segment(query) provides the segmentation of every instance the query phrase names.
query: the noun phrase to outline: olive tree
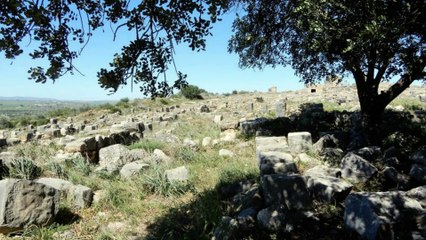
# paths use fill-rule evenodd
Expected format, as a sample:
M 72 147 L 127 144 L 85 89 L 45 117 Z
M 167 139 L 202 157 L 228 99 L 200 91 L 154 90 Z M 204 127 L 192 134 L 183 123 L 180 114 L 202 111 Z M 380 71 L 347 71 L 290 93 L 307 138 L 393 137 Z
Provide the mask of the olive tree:
M 299 76 L 307 83 L 315 83 L 330 75 L 351 75 L 355 81 L 362 114 L 369 126 L 377 126 L 381 122 L 385 107 L 406 89 L 416 80 L 425 81 L 426 49 L 425 33 L 426 29 L 426 3 L 422 0 L 405 1 L 401 0 L 361 0 L 357 1 L 349 0 L 244 0 L 237 1 L 244 11 L 242 16 L 238 16 L 233 25 L 234 34 L 229 43 L 229 51 L 238 53 L 241 67 L 255 67 L 262 68 L 266 66 L 291 65 Z M 390 87 L 383 91 L 379 91 L 380 82 L 397 79 Z

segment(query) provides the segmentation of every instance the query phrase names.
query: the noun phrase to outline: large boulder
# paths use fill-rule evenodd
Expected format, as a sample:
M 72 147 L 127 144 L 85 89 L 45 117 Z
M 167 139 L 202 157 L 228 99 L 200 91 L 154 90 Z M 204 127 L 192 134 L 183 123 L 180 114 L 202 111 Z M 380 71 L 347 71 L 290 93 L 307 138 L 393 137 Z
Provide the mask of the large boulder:
M 45 226 L 51 224 L 59 211 L 59 201 L 60 195 L 58 190 L 40 183 L 33 182 L 33 181 L 13 179 L 0 180 L 0 233 L 6 234 L 12 232 L 23 229 L 24 227 L 32 225 L 41 226 Z
M 96 137 L 85 137 L 87 138 L 78 139 L 74 141 L 67 144 L 66 145 L 64 149 L 65 151 L 70 153 L 79 152 L 96 151 L 98 147 L 97 146 L 97 142 L 95 138 Z
M 287 220 L 284 213 L 278 209 L 274 207 L 269 207 L 259 211 L 257 215 L 257 219 L 258 223 L 261 227 L 270 231 L 277 231 L 284 228 L 287 222 Z
M 378 158 L 382 156 L 383 153 L 382 152 L 380 148 L 380 147 L 375 146 L 371 146 L 369 147 L 364 147 L 353 151 L 355 154 L 365 159 L 370 162 L 373 161 L 377 160 Z
M 344 156 L 345 154 L 343 150 L 339 148 L 324 148 L 319 154 L 324 161 L 333 166 L 339 166 L 341 162 L 341 160 Z
M 425 166 L 418 164 L 413 164 L 411 168 L 409 173 L 410 177 L 411 177 L 417 181 L 421 184 L 426 184 L 426 166 Z
M 292 152 L 299 153 L 303 152 L 307 152 L 311 150 L 313 145 L 312 144 L 312 138 L 310 133 L 308 132 L 290 132 L 288 135 L 288 144 Z
M 145 126 L 143 122 L 130 122 L 124 121 L 119 124 L 115 124 L 110 127 L 110 132 L 113 133 L 120 133 L 124 131 L 141 133 L 142 134 L 145 129 Z
M 265 202 L 268 207 L 274 204 L 283 204 L 286 209 L 291 210 L 303 210 L 311 208 L 312 200 L 310 197 L 305 181 L 303 177 L 297 174 L 288 175 L 284 174 L 273 174 L 269 175 L 265 175 L 261 177 L 261 184 L 263 191 Z
M 279 152 L 261 152 L 258 157 L 259 158 L 260 166 L 260 171 L 263 176 L 263 174 L 282 173 L 297 173 L 297 168 L 295 163 L 291 154 Z
M 133 159 L 130 154 L 130 150 L 129 150 L 124 146 L 120 144 L 116 144 L 101 149 L 99 152 L 99 166 L 96 171 L 103 171 L 112 172 L 119 171 L 123 165 L 124 166 L 127 163 L 129 163 L 133 161 Z
M 320 138 L 313 146 L 313 149 L 318 152 L 322 152 L 324 148 L 334 148 L 341 147 L 341 146 L 338 139 L 332 135 L 328 134 L 326 134 Z
M 89 207 L 92 203 L 93 197 L 93 193 L 92 189 L 82 185 L 76 185 L 66 180 L 54 178 L 40 178 L 33 181 L 40 183 L 53 188 L 61 192 L 73 203 L 75 207 L 80 208 L 84 208 Z
M 377 168 L 366 160 L 359 156 L 351 152 L 349 152 L 349 153 L 345 155 L 341 161 L 342 177 L 343 177 L 355 183 L 366 182 L 373 176 L 378 172 Z
M 128 131 L 123 131 L 119 132 L 115 132 L 109 135 L 109 140 L 110 144 L 122 144 L 127 145 L 140 139 L 141 137 L 142 136 L 138 133 L 134 132 L 132 133 Z
M 410 155 L 410 159 L 412 162 L 417 163 L 422 165 L 426 165 L 426 150 L 419 150 Z
M 307 176 L 307 185 L 308 189 L 315 197 L 328 202 L 332 202 L 336 201 L 339 202 L 343 201 L 351 191 L 353 186 L 342 179 L 330 176 L 310 175 L 304 175 Z
M 120 172 L 120 176 L 124 178 L 129 178 L 133 176 L 138 174 L 141 170 L 148 168 L 150 165 L 146 163 L 142 160 L 138 160 L 138 161 L 131 162 L 126 164 L 121 168 Z
M 406 192 L 396 191 L 389 192 L 359 192 L 350 194 L 345 201 L 344 221 L 346 228 L 355 231 L 364 239 L 372 240 L 377 239 L 411 239 L 413 234 L 417 234 L 422 226 L 418 226 L 415 222 L 424 217 L 426 211 L 417 199 L 407 196 Z
M 262 125 L 263 125 L 269 120 L 265 118 L 258 118 L 253 120 L 248 120 L 240 122 L 239 124 L 241 131 L 242 135 L 247 136 L 253 135 L 257 132 L 256 131 L 260 129 Z

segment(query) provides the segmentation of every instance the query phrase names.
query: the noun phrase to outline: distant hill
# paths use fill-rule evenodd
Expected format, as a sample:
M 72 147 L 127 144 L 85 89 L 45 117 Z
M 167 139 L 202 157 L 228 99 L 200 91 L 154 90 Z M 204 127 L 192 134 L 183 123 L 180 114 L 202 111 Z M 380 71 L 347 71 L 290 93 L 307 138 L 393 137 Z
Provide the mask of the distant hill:
M 46 98 L 28 97 L 17 96 L 11 97 L 4 97 L 0 96 L 0 101 L 33 101 L 46 102 L 59 101 L 59 100 L 51 98 Z

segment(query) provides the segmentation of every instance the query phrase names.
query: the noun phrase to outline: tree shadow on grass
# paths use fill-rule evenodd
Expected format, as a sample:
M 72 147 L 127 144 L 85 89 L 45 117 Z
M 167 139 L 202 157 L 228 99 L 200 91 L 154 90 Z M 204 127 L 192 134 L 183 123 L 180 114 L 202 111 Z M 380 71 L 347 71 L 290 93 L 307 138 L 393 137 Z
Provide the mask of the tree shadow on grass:
M 221 218 L 229 213 L 228 205 L 228 199 L 223 197 L 226 196 L 232 195 L 239 191 L 240 182 L 249 181 L 253 183 L 258 176 L 251 174 L 235 178 L 231 181 L 227 180 L 222 180 L 214 189 L 208 190 L 198 193 L 196 198 L 189 203 L 177 208 L 170 209 L 167 213 L 160 217 L 152 224 L 148 228 L 148 234 L 146 239 L 211 239 L 215 228 L 219 222 Z M 224 178 L 229 179 L 229 175 Z

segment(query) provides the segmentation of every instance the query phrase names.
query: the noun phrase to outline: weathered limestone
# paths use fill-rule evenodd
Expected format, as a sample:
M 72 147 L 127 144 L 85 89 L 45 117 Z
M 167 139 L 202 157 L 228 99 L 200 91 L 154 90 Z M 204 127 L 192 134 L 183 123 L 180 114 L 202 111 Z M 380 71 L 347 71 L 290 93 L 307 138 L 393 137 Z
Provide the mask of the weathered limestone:
M 260 129 L 261 125 L 268 121 L 267 120 L 266 118 L 257 118 L 257 119 L 240 122 L 240 127 L 242 134 L 248 136 L 253 135 L 257 132 L 256 131 Z
M 298 153 L 310 151 L 312 148 L 312 141 L 311 134 L 308 132 L 292 132 L 288 134 L 288 144 L 292 152 Z
M 410 155 L 410 159 L 413 163 L 417 163 L 422 165 L 426 165 L 426 150 L 419 150 Z M 1 147 L 1 142 L 0 145 Z
M 105 171 L 110 172 L 119 171 L 121 167 L 130 162 L 133 160 L 130 156 L 130 150 L 129 150 L 124 146 L 120 144 L 116 144 L 101 149 L 99 152 L 99 166 L 96 171 Z
M 261 173 L 261 174 L 284 173 L 297 173 L 297 168 L 295 163 L 291 154 L 280 152 L 261 152 L 259 155 L 259 165 Z
M 110 127 L 110 133 L 120 133 L 126 131 L 130 132 L 134 132 L 143 133 L 144 129 L 145 131 L 145 127 L 144 123 L 140 122 L 132 122 L 124 121 L 119 124 L 115 124 Z
M 417 181 L 421 184 L 426 184 L 426 166 L 423 166 L 419 164 L 413 164 L 411 168 L 409 173 L 410 177 L 411 177 Z
M 202 141 L 202 146 L 205 147 L 209 146 L 211 144 L 212 140 L 212 138 L 210 137 L 204 137 Z
M 62 179 L 52 178 L 40 178 L 33 181 L 39 183 L 40 183 L 53 188 L 61 192 L 63 192 L 66 197 L 73 203 L 75 207 L 82 208 L 90 207 L 92 203 L 93 199 L 93 191 L 89 188 L 85 186 L 81 185 L 75 185 L 68 181 Z
M 228 240 L 233 239 L 234 234 L 238 229 L 238 222 L 234 219 L 228 216 L 224 216 L 221 220 L 218 225 L 215 229 L 214 231 L 212 240 Z
M 303 210 L 311 208 L 312 201 L 309 195 L 305 181 L 303 177 L 297 174 L 290 175 L 280 174 L 273 174 L 269 175 L 265 175 L 261 177 L 261 185 L 263 189 L 264 197 L 266 205 L 269 206 L 278 203 L 284 204 L 288 210 Z
M 325 201 L 332 202 L 336 201 L 339 202 L 343 201 L 352 189 L 353 185 L 346 182 L 342 179 L 330 176 L 307 176 L 307 186 L 310 192 L 312 192 L 315 197 Z
M 26 180 L 10 179 L 0 180 L 0 233 L 6 234 L 15 231 L 20 230 L 27 226 L 33 225 L 40 226 L 45 226 L 51 224 L 59 210 L 59 191 L 43 184 Z
M 94 193 L 93 193 L 92 189 L 89 188 L 85 186 L 78 184 L 80 185 L 73 185 L 70 190 L 68 196 L 69 199 L 70 197 L 76 207 L 83 208 L 90 207 L 93 201 L 93 197 Z
M 231 151 L 227 149 L 220 149 L 219 152 L 219 156 L 226 157 L 233 157 L 234 155 L 235 154 Z
M 137 174 L 144 169 L 148 168 L 150 165 L 146 163 L 142 160 L 138 160 L 138 161 L 131 162 L 126 164 L 121 168 L 120 172 L 120 176 L 124 178 L 129 178 Z
M 155 149 L 152 155 L 154 159 L 157 163 L 162 163 L 169 164 L 174 160 L 168 156 L 161 150 L 159 149 Z
M 341 162 L 342 176 L 343 177 L 355 183 L 364 182 L 368 181 L 370 178 L 378 172 L 377 168 L 375 167 L 370 163 L 361 157 L 351 152 L 350 152 L 344 156 Z
M 64 149 L 65 151 L 70 153 L 77 152 L 81 152 L 94 151 L 98 150 L 97 145 L 97 143 L 95 137 L 87 137 L 85 138 L 78 139 L 75 141 L 71 142 L 66 145 Z
M 314 144 L 313 145 L 313 149 L 318 152 L 320 153 L 326 148 L 333 148 L 340 147 L 340 142 L 335 136 L 328 134 L 327 134 L 323 136 Z
M 189 179 L 189 173 L 188 169 L 184 166 L 182 166 L 177 168 L 168 170 L 165 171 L 166 178 L 170 181 L 185 181 Z
M 416 225 L 410 224 L 412 220 L 425 214 L 426 210 L 423 208 L 418 200 L 407 196 L 404 192 L 396 191 L 391 192 L 359 192 L 350 194 L 345 201 L 345 206 L 344 221 L 347 228 L 356 232 L 364 239 L 372 240 L 377 239 L 391 239 L 394 235 L 393 230 L 395 225 L 396 226 L 403 231 L 409 233 L 418 230 Z
M 260 226 L 271 231 L 276 231 L 285 227 L 285 219 L 286 221 L 285 215 L 282 211 L 278 211 L 276 208 L 270 207 L 260 210 L 257 215 L 257 220 Z

